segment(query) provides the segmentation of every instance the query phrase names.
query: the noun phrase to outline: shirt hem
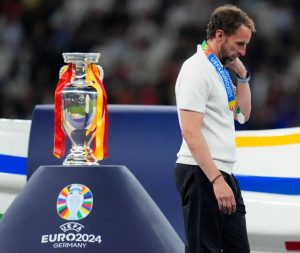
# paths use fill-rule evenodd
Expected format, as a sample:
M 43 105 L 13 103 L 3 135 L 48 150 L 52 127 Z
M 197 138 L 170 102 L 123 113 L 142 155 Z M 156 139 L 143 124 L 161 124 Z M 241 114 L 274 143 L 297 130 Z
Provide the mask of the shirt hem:
M 232 174 L 233 169 L 234 165 L 234 162 L 230 163 L 231 162 L 226 162 L 218 160 L 213 160 L 216 166 L 219 170 L 224 172 L 228 174 Z M 176 162 L 177 163 L 191 165 L 196 165 L 198 166 L 197 162 L 191 157 L 179 157 Z

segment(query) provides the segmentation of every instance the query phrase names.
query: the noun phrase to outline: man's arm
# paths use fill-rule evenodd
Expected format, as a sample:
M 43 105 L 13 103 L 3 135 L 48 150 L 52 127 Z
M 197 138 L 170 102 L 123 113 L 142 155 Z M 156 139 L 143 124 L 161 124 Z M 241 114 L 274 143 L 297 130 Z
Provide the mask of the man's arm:
M 245 122 L 249 119 L 251 111 L 251 92 L 250 87 L 248 82 L 244 83 L 239 83 L 238 81 L 237 86 L 236 93 L 236 97 L 237 105 L 240 107 L 241 111 L 245 117 Z M 233 62 L 228 65 L 228 67 L 235 71 L 238 76 L 244 79 L 247 75 L 247 71 L 244 65 L 239 58 L 236 58 Z
M 251 110 L 251 92 L 250 87 L 248 82 L 246 83 L 240 83 L 242 84 L 237 83 L 236 96 L 237 105 L 240 107 L 241 111 L 245 117 L 245 121 L 248 121 L 250 116 Z
M 180 114 L 182 135 L 188 146 L 194 158 L 209 180 L 210 182 L 214 181 L 213 186 L 214 191 L 220 210 L 224 212 L 229 214 L 236 211 L 236 206 L 235 199 L 231 189 L 225 181 L 223 177 L 218 175 L 221 173 L 218 169 L 213 161 L 206 141 L 203 135 L 200 130 L 203 123 L 203 119 L 204 115 L 202 113 L 180 109 Z

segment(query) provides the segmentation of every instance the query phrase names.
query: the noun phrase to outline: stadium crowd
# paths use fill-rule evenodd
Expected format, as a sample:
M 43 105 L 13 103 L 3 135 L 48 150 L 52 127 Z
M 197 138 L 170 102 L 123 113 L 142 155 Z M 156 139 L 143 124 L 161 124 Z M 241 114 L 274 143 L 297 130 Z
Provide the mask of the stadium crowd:
M 238 1 L 170 0 L 55 0 L 49 1 L 37 0 L 0 0 L 0 118 L 30 119 L 35 104 L 53 104 L 54 92 L 58 79 L 59 68 L 64 64 L 62 57 L 63 52 L 101 52 L 100 64 L 104 70 L 104 83 L 110 104 L 151 104 L 174 105 L 174 86 L 182 61 L 195 52 L 197 46 L 205 37 L 206 24 L 212 9 L 221 4 L 228 3 L 237 5 L 245 10 L 255 21 L 257 30 L 248 48 L 247 57 L 242 58 L 252 75 L 252 94 L 253 106 L 251 119 L 242 129 L 264 129 L 300 126 L 300 31 L 298 27 L 300 16 L 300 1 L 288 0 L 242 0 Z

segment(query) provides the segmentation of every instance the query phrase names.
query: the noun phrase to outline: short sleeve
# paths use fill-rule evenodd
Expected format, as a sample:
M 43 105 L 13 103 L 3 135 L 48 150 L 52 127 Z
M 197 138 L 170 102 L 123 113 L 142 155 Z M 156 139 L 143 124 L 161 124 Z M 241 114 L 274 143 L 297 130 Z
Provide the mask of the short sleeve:
M 206 108 L 207 101 L 210 94 L 210 90 L 211 88 L 209 84 L 207 73 L 205 73 L 205 65 L 200 63 L 193 64 L 191 60 L 190 62 L 185 62 L 182 67 L 179 74 L 176 84 L 176 101 L 178 109 L 182 109 L 189 110 L 204 113 Z

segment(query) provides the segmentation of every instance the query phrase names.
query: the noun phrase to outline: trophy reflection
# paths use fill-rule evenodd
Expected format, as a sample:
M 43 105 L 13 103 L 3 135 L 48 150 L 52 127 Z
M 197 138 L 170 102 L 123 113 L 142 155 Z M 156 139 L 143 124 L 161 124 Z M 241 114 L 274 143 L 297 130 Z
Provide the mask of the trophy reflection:
M 106 155 L 103 150 L 106 142 L 103 142 L 106 137 L 105 127 L 107 114 L 106 94 L 102 83 L 103 77 L 103 71 L 101 67 L 97 65 L 100 55 L 99 53 L 63 53 L 64 62 L 69 64 L 61 68 L 60 73 L 60 80 L 57 86 L 55 97 L 56 106 L 55 113 L 56 120 L 55 123 L 55 142 L 54 155 L 60 158 L 64 151 L 62 146 L 64 134 L 68 136 L 72 146 L 62 165 L 98 165 L 97 160 L 103 159 Z M 92 148 L 90 147 L 96 136 L 95 144 L 96 156 Z M 60 132 L 62 127 L 64 133 Z
M 63 163 L 63 165 L 82 165 L 86 164 L 89 165 L 93 164 L 97 164 L 97 162 L 90 145 L 94 137 L 94 132 L 86 133 L 88 129 L 93 121 L 95 117 L 96 112 L 96 108 L 97 94 L 93 88 L 77 87 L 68 87 L 63 90 L 62 95 L 63 102 L 62 106 L 63 112 L 63 128 L 70 140 L 72 145 L 72 147 L 69 153 Z

